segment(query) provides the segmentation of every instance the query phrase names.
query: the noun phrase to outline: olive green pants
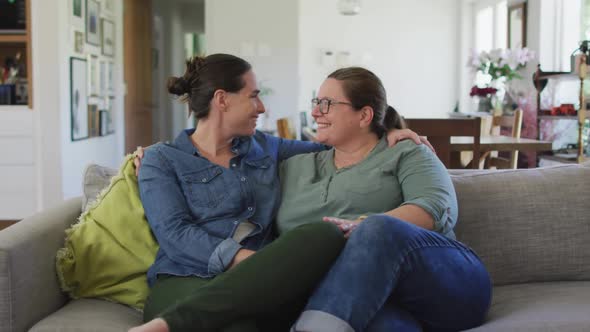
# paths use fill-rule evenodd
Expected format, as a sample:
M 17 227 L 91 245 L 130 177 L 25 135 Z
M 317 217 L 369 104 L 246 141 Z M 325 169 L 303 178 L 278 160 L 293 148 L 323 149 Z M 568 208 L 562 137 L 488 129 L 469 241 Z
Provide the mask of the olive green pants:
M 265 331 L 287 331 L 304 306 L 308 297 L 338 256 L 345 243 L 342 233 L 335 225 L 319 222 L 300 226 L 285 234 L 230 270 L 210 279 L 168 276 L 159 277 L 151 290 L 144 312 L 144 321 L 148 321 L 156 317 L 162 317 L 168 324 L 172 332 L 181 331 L 240 331 L 244 332 Z

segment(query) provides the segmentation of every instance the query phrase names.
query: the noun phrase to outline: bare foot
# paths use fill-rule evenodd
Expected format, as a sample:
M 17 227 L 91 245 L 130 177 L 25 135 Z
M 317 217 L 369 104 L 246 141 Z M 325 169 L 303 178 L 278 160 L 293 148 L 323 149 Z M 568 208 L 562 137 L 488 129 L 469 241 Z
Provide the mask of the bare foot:
M 169 332 L 169 328 L 166 322 L 161 318 L 156 318 L 140 326 L 135 327 L 128 330 L 130 331 L 127 332 Z

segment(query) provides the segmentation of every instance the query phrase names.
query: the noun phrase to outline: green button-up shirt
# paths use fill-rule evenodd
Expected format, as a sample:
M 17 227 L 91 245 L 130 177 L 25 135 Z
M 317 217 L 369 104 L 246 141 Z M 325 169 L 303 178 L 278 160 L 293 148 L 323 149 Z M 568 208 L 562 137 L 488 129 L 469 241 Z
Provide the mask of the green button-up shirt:
M 417 145 L 409 140 L 400 142 L 393 148 L 388 148 L 386 140 L 382 139 L 363 161 L 353 166 L 337 169 L 334 164 L 334 150 L 298 155 L 283 162 L 280 169 L 280 176 L 282 188 L 282 201 L 277 218 L 279 232 L 284 232 L 306 223 L 322 221 L 322 217 L 330 216 L 356 220 L 360 215 L 367 215 L 383 213 L 407 204 L 419 206 L 432 215 L 435 222 L 434 230 L 450 238 L 454 238 L 453 228 L 457 220 L 458 212 L 456 195 L 449 175 L 445 167 L 431 150 L 424 145 Z

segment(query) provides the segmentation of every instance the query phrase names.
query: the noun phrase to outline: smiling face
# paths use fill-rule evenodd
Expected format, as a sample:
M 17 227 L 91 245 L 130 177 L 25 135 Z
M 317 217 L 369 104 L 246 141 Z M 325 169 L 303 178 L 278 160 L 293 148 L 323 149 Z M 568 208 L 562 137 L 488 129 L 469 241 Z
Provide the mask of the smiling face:
M 259 115 L 265 112 L 265 108 L 259 97 L 260 90 L 258 89 L 254 73 L 250 70 L 242 76 L 245 84 L 243 88 L 237 92 L 233 93 L 227 93 L 227 104 L 225 109 L 222 113 L 223 117 L 223 126 L 233 133 L 234 136 L 248 136 L 254 134 L 257 120 Z
M 328 78 L 322 84 L 318 92 L 317 99 L 326 99 L 332 101 L 327 114 L 322 114 L 319 109 L 319 106 L 315 106 L 312 111 L 312 115 L 317 122 L 318 126 L 316 138 L 319 142 L 336 147 L 347 143 L 357 138 L 359 134 L 363 133 L 361 124 L 362 116 L 362 112 L 356 110 L 350 105 L 351 101 L 346 97 L 340 81 L 332 78 Z

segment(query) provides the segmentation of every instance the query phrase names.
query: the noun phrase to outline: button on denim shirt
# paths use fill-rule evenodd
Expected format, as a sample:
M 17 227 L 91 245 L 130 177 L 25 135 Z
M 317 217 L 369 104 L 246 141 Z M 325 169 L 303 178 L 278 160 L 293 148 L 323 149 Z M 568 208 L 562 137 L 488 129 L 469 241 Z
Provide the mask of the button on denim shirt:
M 195 129 L 182 131 L 172 144 L 160 143 L 146 149 L 139 173 L 139 185 L 141 198 L 147 219 L 160 247 L 154 263 L 148 271 L 148 282 L 152 286 L 158 274 L 182 276 L 214 277 L 227 269 L 239 249 L 258 250 L 274 239 L 272 227 L 280 202 L 280 184 L 278 178 L 278 162 L 297 154 L 319 151 L 327 147 L 316 143 L 287 140 L 257 132 L 252 136 L 233 139 L 232 150 L 234 154 L 228 169 L 202 158 L 190 138 Z M 232 237 L 239 224 L 248 221 L 256 227 L 245 239 L 238 243 Z

